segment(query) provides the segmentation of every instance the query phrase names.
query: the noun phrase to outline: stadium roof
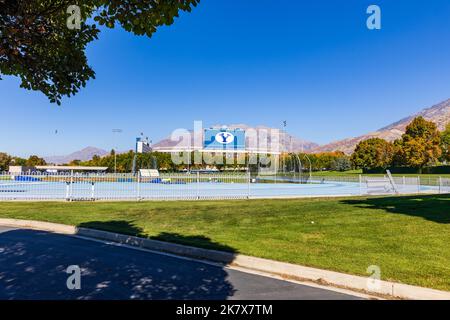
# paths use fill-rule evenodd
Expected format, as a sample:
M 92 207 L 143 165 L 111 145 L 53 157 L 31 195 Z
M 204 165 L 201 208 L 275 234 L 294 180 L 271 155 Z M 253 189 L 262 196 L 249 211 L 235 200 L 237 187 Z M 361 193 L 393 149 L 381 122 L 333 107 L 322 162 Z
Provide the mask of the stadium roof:
M 109 168 L 107 167 L 103 167 L 85 166 L 36 166 L 35 168 L 39 170 L 52 170 L 67 171 L 71 170 L 78 171 L 105 171 Z

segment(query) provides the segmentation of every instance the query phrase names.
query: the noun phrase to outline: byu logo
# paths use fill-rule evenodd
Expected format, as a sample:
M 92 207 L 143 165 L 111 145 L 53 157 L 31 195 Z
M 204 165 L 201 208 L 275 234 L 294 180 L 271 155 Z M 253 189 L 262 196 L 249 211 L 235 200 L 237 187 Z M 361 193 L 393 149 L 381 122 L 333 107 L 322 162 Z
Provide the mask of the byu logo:
M 77 265 L 72 265 L 67 268 L 66 272 L 67 274 L 71 274 L 68 278 L 66 282 L 67 288 L 70 290 L 77 290 L 81 289 L 81 270 L 79 266 Z
M 71 15 L 67 18 L 67 27 L 71 30 L 80 30 L 81 28 L 81 10 L 79 6 L 75 5 L 70 5 L 67 9 L 67 14 Z
M 371 14 L 370 15 L 367 20 L 367 28 L 370 30 L 380 30 L 381 28 L 381 10 L 379 6 L 377 5 L 370 5 L 367 9 L 367 14 Z
M 215 140 L 219 143 L 224 144 L 228 144 L 234 141 L 234 135 L 228 132 L 221 132 L 217 134 L 216 133 Z

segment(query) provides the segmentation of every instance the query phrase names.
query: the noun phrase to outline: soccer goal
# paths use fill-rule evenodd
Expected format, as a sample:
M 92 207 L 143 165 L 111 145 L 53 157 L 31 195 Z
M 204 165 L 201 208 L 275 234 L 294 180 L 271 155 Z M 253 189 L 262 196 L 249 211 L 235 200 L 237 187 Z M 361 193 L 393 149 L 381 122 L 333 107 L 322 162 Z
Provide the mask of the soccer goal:
M 365 180 L 367 189 L 367 193 L 394 193 L 398 194 L 399 192 L 395 182 L 390 171 L 388 170 L 386 171 L 387 175 L 381 178 L 368 178 L 368 176 Z

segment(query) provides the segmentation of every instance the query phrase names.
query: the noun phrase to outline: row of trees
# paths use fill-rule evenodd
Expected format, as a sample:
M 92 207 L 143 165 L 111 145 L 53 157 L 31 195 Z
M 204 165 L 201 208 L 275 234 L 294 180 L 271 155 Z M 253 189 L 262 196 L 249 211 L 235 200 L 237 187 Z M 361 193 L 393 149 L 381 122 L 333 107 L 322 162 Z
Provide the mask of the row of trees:
M 35 155 L 30 156 L 28 159 L 17 157 L 10 156 L 9 154 L 2 152 L 0 152 L 0 172 L 3 171 L 8 170 L 9 166 L 15 165 L 18 166 L 31 166 L 46 165 L 46 163 L 44 159 L 39 157 Z
M 310 166 L 312 171 L 321 171 L 325 170 L 340 171 L 346 171 L 352 169 L 352 164 L 350 160 L 350 156 L 345 155 L 342 151 L 338 151 L 334 152 L 325 152 L 321 153 L 309 154 L 301 153 L 297 155 L 295 154 L 289 154 L 283 155 L 280 162 L 282 166 L 281 170 L 288 171 L 298 171 L 299 162 L 301 162 L 302 170 L 309 170 Z
M 426 120 L 422 117 L 417 117 L 407 126 L 405 132 L 400 139 L 391 142 L 378 138 L 374 138 L 362 141 L 357 146 L 351 157 L 352 165 L 356 168 L 368 169 L 385 168 L 392 166 L 402 166 L 421 169 L 425 166 L 435 165 L 440 162 L 447 163 L 450 159 L 450 122 L 443 132 L 439 132 L 435 123 Z
M 135 161 L 135 170 L 156 168 L 161 170 L 174 171 L 182 170 L 188 167 L 186 164 L 177 165 L 172 162 L 171 155 L 167 153 L 154 152 L 143 154 L 137 154 L 132 151 L 125 153 L 115 155 L 115 151 L 111 150 L 110 154 L 102 157 L 94 155 L 92 159 L 87 161 L 75 160 L 65 164 L 73 166 L 94 166 L 107 167 L 111 173 L 116 168 L 117 172 L 130 172 L 133 167 L 133 161 Z M 313 171 L 329 170 L 344 171 L 352 169 L 350 157 L 339 151 L 313 154 L 299 154 L 298 157 L 294 155 L 283 155 L 281 162 L 283 166 L 280 170 L 293 171 L 298 170 L 298 158 L 301 162 L 304 170 L 309 169 L 310 164 Z M 0 153 L 0 171 L 6 171 L 10 165 L 25 166 L 34 166 L 47 164 L 43 158 L 33 155 L 27 159 L 11 156 L 5 153 Z M 239 163 L 235 162 L 236 158 L 227 164 L 227 159 L 223 157 L 223 164 L 214 164 L 219 170 L 228 169 L 242 169 L 246 167 L 248 162 L 248 155 L 247 158 Z M 192 152 L 190 169 L 201 169 L 205 167 L 205 162 L 200 165 L 194 163 L 195 156 Z M 133 159 L 136 155 L 136 160 Z
M 181 164 L 173 164 L 171 154 L 166 153 L 154 152 L 144 154 L 135 154 L 132 150 L 126 153 L 114 155 L 114 150 L 112 150 L 109 155 L 103 157 L 95 156 L 90 160 L 84 162 L 77 160 L 72 161 L 67 165 L 102 166 L 108 167 L 110 172 L 116 167 L 117 172 L 130 172 L 133 167 L 133 160 L 136 155 L 135 165 L 135 169 L 150 169 L 155 168 L 160 170 L 175 171 L 186 169 L 189 166 L 185 163 Z M 301 163 L 304 171 L 311 165 L 313 171 L 328 170 L 344 171 L 352 169 L 352 164 L 349 157 L 342 152 L 326 152 L 328 153 L 308 154 L 299 154 L 298 157 L 294 155 L 283 155 L 280 162 L 282 166 L 279 170 L 294 171 L 298 170 L 298 159 Z M 221 163 L 215 163 L 213 166 L 220 170 L 229 169 L 237 170 L 246 168 L 248 161 L 248 156 L 239 163 L 235 157 L 229 161 L 224 156 Z M 196 155 L 192 152 L 191 159 L 190 169 L 201 169 L 206 167 L 208 163 L 195 164 L 194 161 Z
M 87 161 L 74 160 L 67 165 L 99 166 L 102 167 L 108 167 L 108 170 L 112 172 L 115 167 L 117 172 L 131 172 L 133 168 L 133 161 L 135 161 L 135 169 L 163 169 L 171 171 L 177 170 L 177 166 L 171 161 L 171 155 L 166 153 L 152 152 L 153 153 L 137 154 L 130 150 L 129 152 L 116 155 L 114 150 L 111 150 L 109 155 L 102 157 L 95 155 L 91 160 Z M 134 159 L 136 154 L 136 161 Z

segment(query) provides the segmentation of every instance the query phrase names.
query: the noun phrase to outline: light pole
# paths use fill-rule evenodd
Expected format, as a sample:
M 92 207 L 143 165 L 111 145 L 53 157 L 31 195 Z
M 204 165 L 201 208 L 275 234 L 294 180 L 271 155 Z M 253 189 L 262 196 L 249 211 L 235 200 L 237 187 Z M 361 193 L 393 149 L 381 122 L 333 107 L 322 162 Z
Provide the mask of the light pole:
M 283 120 L 283 127 L 281 137 L 283 153 L 283 150 L 285 153 L 287 149 L 286 146 L 287 141 L 286 140 L 286 134 L 287 120 Z M 287 174 L 286 173 L 286 166 L 285 161 L 283 155 L 282 157 L 282 165 L 283 175 Z
M 118 150 L 114 150 L 114 172 L 116 175 L 117 171 L 117 151 Z M 112 129 L 112 132 L 115 133 L 122 133 L 122 129 Z M 117 143 L 116 145 L 116 149 L 117 149 Z

